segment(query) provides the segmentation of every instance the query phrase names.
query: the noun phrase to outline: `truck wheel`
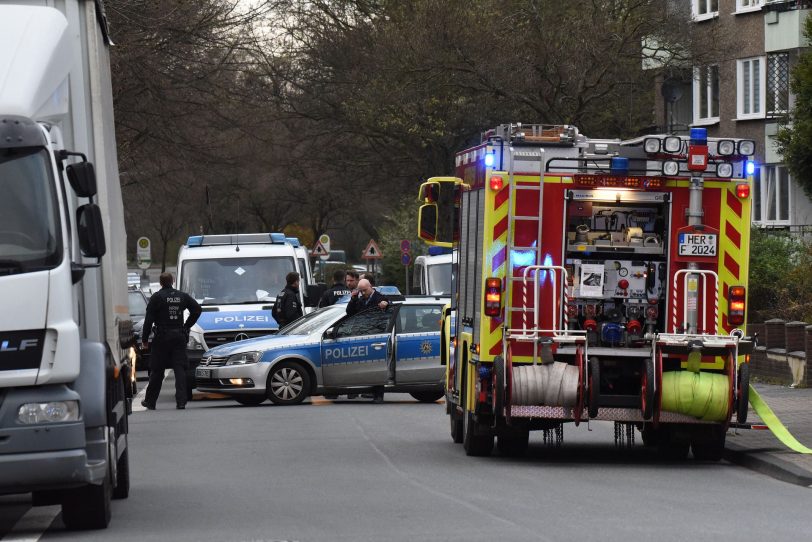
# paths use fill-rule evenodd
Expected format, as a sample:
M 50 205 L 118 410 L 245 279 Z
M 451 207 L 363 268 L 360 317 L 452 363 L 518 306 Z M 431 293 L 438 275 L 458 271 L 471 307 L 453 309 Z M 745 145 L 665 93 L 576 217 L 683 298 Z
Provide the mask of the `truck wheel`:
M 434 403 L 444 396 L 444 392 L 440 391 L 434 392 L 429 391 L 425 392 L 411 392 L 410 395 L 418 401 L 425 403 Z
M 736 414 L 737 422 L 742 424 L 746 423 L 748 414 L 749 400 L 750 367 L 749 363 L 744 363 L 739 367 L 738 374 L 738 387 L 736 401 Z
M 589 389 L 588 394 L 589 398 L 588 413 L 590 419 L 598 417 L 598 405 L 600 398 L 600 367 L 598 358 L 591 358 L 589 361 Z
M 128 458 L 129 446 L 117 461 L 117 468 L 116 485 L 113 490 L 112 497 L 114 499 L 124 499 L 128 498 L 130 487 L 130 477 L 129 460 Z
M 475 435 L 474 428 L 475 423 L 473 419 L 473 413 L 469 412 L 465 412 L 463 416 L 463 446 L 468 456 L 489 456 L 493 450 L 494 439 L 492 435 Z
M 449 414 L 450 424 L 450 432 L 452 440 L 455 444 L 462 443 L 464 434 L 463 431 L 463 422 L 460 418 L 455 412 L 456 407 L 452 405 L 451 409 L 451 413 Z
M 111 517 L 111 504 L 112 490 L 109 471 L 101 485 L 89 485 L 78 488 L 69 492 L 62 504 L 62 519 L 67 529 L 75 530 L 103 529 L 108 527 Z
M 235 396 L 233 397 L 235 401 L 244 406 L 257 406 L 263 403 L 266 399 L 266 397 L 261 395 L 246 395 L 242 396 Z
M 694 459 L 702 461 L 720 461 L 723 457 L 726 432 L 724 428 L 720 425 L 705 426 L 697 427 L 692 438 L 691 447 L 693 453 Z
M 641 414 L 644 420 L 648 420 L 652 417 L 655 399 L 654 382 L 655 378 L 654 373 L 654 364 L 652 359 L 648 358 L 644 360 L 644 366 L 641 381 Z
M 267 388 L 268 397 L 273 403 L 281 405 L 292 405 L 301 403 L 309 394 L 310 388 L 310 379 L 308 373 L 298 363 L 286 361 L 275 365 L 270 372 L 267 383 Z
M 529 445 L 529 431 L 523 431 L 518 434 L 512 434 L 508 436 L 498 436 L 496 445 L 501 455 L 509 457 L 519 457 L 525 454 Z

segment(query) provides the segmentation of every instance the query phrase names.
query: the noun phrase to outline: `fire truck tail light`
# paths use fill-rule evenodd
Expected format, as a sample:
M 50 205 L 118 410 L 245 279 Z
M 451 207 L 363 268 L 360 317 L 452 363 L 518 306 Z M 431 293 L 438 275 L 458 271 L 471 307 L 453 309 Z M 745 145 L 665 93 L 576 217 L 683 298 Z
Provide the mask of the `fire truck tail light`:
M 744 319 L 746 306 L 746 290 L 744 286 L 731 286 L 729 290 L 729 294 L 728 298 L 729 302 L 729 309 L 728 320 L 731 325 L 741 325 L 744 323 Z
M 750 195 L 750 185 L 747 183 L 739 183 L 736 187 L 736 193 L 737 197 L 741 199 L 747 199 Z
M 503 179 L 502 177 L 498 176 L 492 176 L 489 185 L 492 191 L 497 191 L 501 190 L 504 184 Z
M 484 311 L 486 316 L 497 317 L 501 314 L 502 283 L 501 278 L 486 278 L 485 291 L 485 306 Z

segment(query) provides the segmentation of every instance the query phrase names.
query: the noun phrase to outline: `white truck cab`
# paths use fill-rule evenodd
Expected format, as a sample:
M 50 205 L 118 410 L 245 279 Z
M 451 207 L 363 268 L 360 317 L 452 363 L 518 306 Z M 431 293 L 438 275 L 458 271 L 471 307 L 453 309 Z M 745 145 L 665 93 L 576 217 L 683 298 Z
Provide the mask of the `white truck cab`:
M 425 295 L 451 296 L 453 285 L 452 278 L 455 274 L 457 258 L 450 249 L 431 246 L 428 255 L 420 255 L 415 259 L 413 275 L 413 292 Z

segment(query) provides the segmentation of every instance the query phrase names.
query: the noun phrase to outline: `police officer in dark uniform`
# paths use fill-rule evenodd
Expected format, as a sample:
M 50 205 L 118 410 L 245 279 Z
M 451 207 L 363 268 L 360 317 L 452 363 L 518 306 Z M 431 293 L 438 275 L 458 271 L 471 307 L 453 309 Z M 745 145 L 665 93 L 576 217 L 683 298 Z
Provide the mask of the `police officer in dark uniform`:
M 344 270 L 339 269 L 333 272 L 333 279 L 334 283 L 329 289 L 325 291 L 320 300 L 319 304 L 319 308 L 329 306 L 335 304 L 342 296 L 351 295 L 351 291 L 345 283 L 346 273 Z
M 279 325 L 280 329 L 303 315 L 303 310 L 299 294 L 300 276 L 298 272 L 291 272 L 286 275 L 286 287 L 280 292 L 274 305 L 273 315 Z
M 142 334 L 144 347 L 147 348 L 152 326 L 156 324 L 156 331 L 152 346 L 150 366 L 151 373 L 144 400 L 141 404 L 148 409 L 154 410 L 161 390 L 165 369 L 171 368 L 174 372 L 176 391 L 176 405 L 178 409 L 184 409 L 187 401 L 186 380 L 186 368 L 188 364 L 186 353 L 189 331 L 201 314 L 201 307 L 191 296 L 172 287 L 174 279 L 170 273 L 162 273 L 159 280 L 162 288 L 149 299 Z M 184 323 L 184 312 L 189 309 L 189 316 Z

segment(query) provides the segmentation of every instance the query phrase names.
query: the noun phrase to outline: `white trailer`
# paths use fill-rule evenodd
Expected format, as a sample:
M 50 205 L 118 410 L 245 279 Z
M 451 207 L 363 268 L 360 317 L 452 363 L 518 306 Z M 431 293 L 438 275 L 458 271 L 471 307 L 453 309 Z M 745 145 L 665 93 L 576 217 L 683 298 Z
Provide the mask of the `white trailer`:
M 126 498 L 129 491 L 127 420 L 131 398 L 129 359 L 124 350 L 131 335 L 126 288 L 126 243 L 116 152 L 107 29 L 101 0 L 0 2 L 0 194 L 0 392 L 0 493 L 33 493 L 33 504 L 62 504 L 62 518 L 69 528 L 105 528 L 110 521 L 110 497 Z

